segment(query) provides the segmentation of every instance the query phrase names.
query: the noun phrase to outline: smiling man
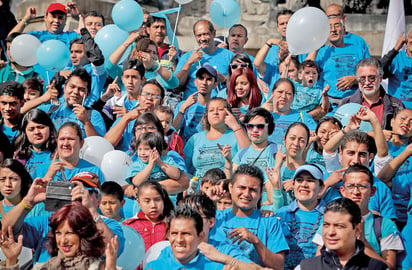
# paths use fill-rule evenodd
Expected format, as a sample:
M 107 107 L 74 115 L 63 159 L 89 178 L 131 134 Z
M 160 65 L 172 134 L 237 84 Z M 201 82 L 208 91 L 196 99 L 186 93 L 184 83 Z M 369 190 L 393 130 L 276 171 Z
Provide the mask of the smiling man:
M 321 251 L 321 255 L 313 258 L 304 259 L 295 269 L 299 270 L 314 269 L 371 269 L 375 270 L 388 268 L 386 264 L 380 261 L 370 257 L 365 253 L 365 247 L 362 241 L 356 239 L 362 230 L 361 225 L 362 216 L 358 205 L 351 200 L 346 198 L 342 198 L 329 203 L 326 207 L 323 222 L 322 237 L 324 242 L 324 246 Z
M 12 81 L 7 81 L 0 84 L 0 107 L 1 115 L 0 126 L 1 130 L 7 137 L 10 143 L 12 143 L 19 133 L 21 116 L 20 109 L 24 102 L 24 88 L 20 83 Z
M 257 208 L 258 202 L 261 198 L 263 189 L 263 174 L 261 170 L 255 166 L 242 164 L 238 167 L 233 176 L 229 185 L 229 189 L 233 203 L 233 208 L 220 211 L 216 213 L 216 224 L 210 232 L 210 239 L 217 242 L 222 242 L 229 245 L 234 245 L 244 251 L 247 256 L 256 264 L 275 269 L 282 269 L 284 265 L 284 261 L 285 253 L 289 251 L 289 247 L 283 234 L 279 221 L 274 217 L 262 217 L 259 210 Z
M 71 39 L 79 37 L 77 33 L 73 31 L 63 31 L 66 24 L 67 16 L 67 11 L 66 6 L 60 3 L 51 3 L 48 7 L 44 16 L 44 19 L 46 30 L 42 31 L 32 31 L 27 33 L 34 36 L 35 36 L 42 42 L 49 40 L 59 40 L 65 43 L 69 48 Z M 26 25 L 30 23 L 30 20 L 36 17 L 36 9 L 33 7 L 28 7 L 24 16 L 20 22 L 11 30 L 9 34 L 15 32 L 23 32 Z M 71 9 L 76 6 L 75 4 Z
M 176 75 L 179 80 L 179 86 L 183 87 L 184 95 L 184 99 L 186 99 L 197 90 L 194 81 L 196 75 L 197 69 L 207 63 L 218 71 L 218 82 L 225 82 L 226 78 L 225 77 L 228 73 L 229 64 L 231 59 L 234 55 L 231 51 L 216 47 L 214 43 L 214 39 L 216 35 L 216 32 L 212 23 L 206 20 L 199 20 L 194 25 L 193 30 L 198 47 L 197 49 L 185 53 L 180 59 L 176 69 Z

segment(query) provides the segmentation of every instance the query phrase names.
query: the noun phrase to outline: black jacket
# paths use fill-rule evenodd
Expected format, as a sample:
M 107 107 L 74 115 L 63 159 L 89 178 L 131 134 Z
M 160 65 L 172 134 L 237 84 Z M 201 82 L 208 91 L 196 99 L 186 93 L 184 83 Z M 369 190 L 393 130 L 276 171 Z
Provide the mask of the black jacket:
M 383 100 L 384 114 L 383 112 L 382 128 L 388 130 L 392 130 L 391 125 L 391 120 L 397 113 L 405 108 L 404 104 L 397 98 L 389 95 L 387 94 L 386 93 L 382 86 L 381 85 L 380 89 Z M 341 101 L 340 106 L 341 106 L 348 103 L 355 103 L 362 104 L 363 100 L 362 94 L 359 89 L 351 96 L 345 98 Z
M 331 251 L 327 251 L 324 246 L 321 250 L 321 255 L 313 258 L 308 258 L 303 260 L 300 264 L 300 270 L 312 270 L 316 269 L 329 270 L 343 269 L 348 270 L 379 270 L 388 269 L 386 264 L 378 260 L 371 258 L 364 253 L 364 245 L 361 241 L 357 240 L 356 243 L 358 250 L 349 260 L 344 267 L 341 264 L 338 257 L 335 252 Z

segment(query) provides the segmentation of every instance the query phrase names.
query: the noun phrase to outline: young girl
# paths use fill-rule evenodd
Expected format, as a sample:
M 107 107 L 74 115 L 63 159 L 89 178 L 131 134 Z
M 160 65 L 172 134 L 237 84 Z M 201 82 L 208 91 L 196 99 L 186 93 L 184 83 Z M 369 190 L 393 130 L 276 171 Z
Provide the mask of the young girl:
M 228 90 L 228 95 L 227 99 L 232 108 L 239 108 L 241 113 L 244 114 L 248 111 L 252 109 L 261 105 L 262 100 L 262 96 L 257 84 L 256 79 L 252 70 L 248 68 L 241 68 L 234 71 L 230 79 Z
M 166 225 L 164 221 L 166 217 L 168 217 L 170 213 L 174 208 L 173 204 L 169 198 L 168 194 L 158 182 L 154 181 L 145 181 L 138 187 L 137 198 L 138 203 L 141 209 L 135 218 L 127 219 L 122 223 L 137 230 L 144 240 L 145 248 L 145 252 L 154 244 L 165 239 Z
M 169 179 L 178 180 L 180 177 L 180 171 L 173 159 L 168 156 L 166 150 L 167 146 L 162 135 L 157 132 L 152 132 L 148 133 L 143 133 L 137 141 L 137 150 L 138 160 L 133 163 L 129 170 L 129 177 L 132 177 L 132 183 L 137 186 L 147 180 L 154 180 L 159 181 Z

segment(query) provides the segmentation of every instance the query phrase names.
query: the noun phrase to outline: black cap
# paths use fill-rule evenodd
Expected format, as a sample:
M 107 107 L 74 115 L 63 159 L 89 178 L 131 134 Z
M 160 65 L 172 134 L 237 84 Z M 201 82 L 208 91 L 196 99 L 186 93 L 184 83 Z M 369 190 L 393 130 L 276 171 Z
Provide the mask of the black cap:
M 142 79 L 144 79 L 143 78 L 145 74 L 145 68 L 143 65 L 143 63 L 139 60 L 135 58 L 130 58 L 132 59 L 129 59 L 123 63 L 123 68 L 122 72 L 123 72 L 130 69 L 138 71 Z

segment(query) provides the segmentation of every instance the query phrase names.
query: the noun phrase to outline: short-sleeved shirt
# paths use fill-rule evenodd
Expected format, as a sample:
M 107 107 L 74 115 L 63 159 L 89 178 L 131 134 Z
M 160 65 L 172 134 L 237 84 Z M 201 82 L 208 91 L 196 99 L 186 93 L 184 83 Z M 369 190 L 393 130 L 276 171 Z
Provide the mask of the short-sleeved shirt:
M 308 127 L 310 131 L 314 131 L 317 125 L 313 118 L 309 114 L 305 112 L 298 112 L 293 110 L 288 114 L 284 115 L 280 115 L 273 113 L 272 114 L 274 118 L 275 124 L 275 128 L 273 133 L 269 136 L 269 140 L 274 142 L 279 145 L 283 145 L 283 138 L 285 134 L 287 129 L 292 123 L 297 122 L 302 122 Z
M 398 98 L 402 101 L 406 108 L 412 108 L 412 57 L 409 57 L 406 53 L 406 51 L 400 51 L 393 60 L 388 70 L 392 73 L 389 75 L 388 90 L 388 94 Z
M 70 121 L 79 124 L 82 130 L 84 138 L 86 135 L 84 125 L 76 116 L 71 108 L 67 107 L 65 103 L 61 103 L 56 110 L 52 112 L 50 116 L 55 126 L 56 130 L 57 130 L 65 123 Z M 100 136 L 104 136 L 106 132 L 105 122 L 99 112 L 95 110 L 91 110 L 90 115 L 89 113 L 91 123 L 92 123 L 96 131 Z M 49 113 L 55 105 L 48 104 L 46 105 L 41 105 L 37 107 L 47 113 Z
M 231 242 L 233 241 L 227 236 L 231 231 L 236 228 L 244 227 L 257 236 L 262 243 L 273 253 L 285 252 L 289 251 L 289 247 L 283 233 L 280 223 L 276 217 L 262 217 L 259 210 L 255 210 L 250 216 L 244 217 L 238 217 L 232 214 L 232 209 L 229 209 L 216 211 L 216 223 L 210 232 L 209 237 L 211 239 L 218 242 L 222 242 L 229 245 L 234 245 L 240 247 L 240 249 L 248 255 L 252 261 L 262 266 L 262 263 L 252 243 L 244 241 L 240 244 Z
M 25 166 L 26 169 L 32 177 L 34 180 L 38 174 L 36 172 L 38 167 L 41 166 L 49 167 L 51 163 L 53 158 L 53 154 L 49 151 L 47 150 L 39 152 L 37 152 L 32 149 L 32 153 L 29 159 L 26 161 Z
M 186 165 L 189 173 L 196 176 L 200 178 L 210 169 L 215 168 L 219 168 L 224 170 L 225 159 L 222 154 L 217 144 L 223 146 L 226 144 L 232 147 L 230 152 L 234 157 L 238 150 L 237 140 L 233 131 L 228 128 L 223 135 L 219 138 L 215 140 L 208 140 L 206 134 L 208 132 L 204 131 L 194 134 L 188 141 L 185 145 L 184 150 Z
M 216 262 L 211 261 L 204 256 L 204 255 L 199 252 L 197 254 L 194 258 L 184 265 L 177 261 L 172 251 L 171 246 L 167 246 L 167 247 L 163 249 L 157 259 L 148 263 L 145 269 L 152 270 L 162 269 L 179 270 L 202 270 L 200 269 L 214 270 L 223 269 L 224 265 Z
M 300 209 L 296 201 L 293 201 L 289 206 L 285 206 L 276 211 L 275 214 L 280 220 L 285 237 L 289 245 L 290 251 L 285 258 L 285 269 L 293 269 L 305 258 L 315 257 L 317 248 L 315 244 L 312 241 L 318 229 L 322 224 L 325 204 L 322 200 L 312 211 L 305 211 Z
M 313 110 L 316 106 L 321 105 L 322 101 L 322 89 L 315 87 L 309 88 L 311 87 L 306 87 L 301 84 L 297 82 L 293 81 L 296 91 L 291 107 L 292 110 L 307 112 Z
M 196 77 L 196 73 L 198 69 L 206 63 L 213 67 L 220 73 L 224 75 L 228 74 L 229 65 L 231 60 L 234 55 L 234 53 L 226 49 L 221 48 L 217 48 L 213 53 L 208 54 L 204 52 L 201 59 L 197 62 L 192 65 L 189 72 L 186 84 L 186 88 L 184 92 L 184 99 L 195 92 L 197 88 L 194 84 L 194 80 Z M 175 73 L 179 73 L 182 69 L 190 57 L 193 51 L 189 51 L 181 56 L 177 65 Z

